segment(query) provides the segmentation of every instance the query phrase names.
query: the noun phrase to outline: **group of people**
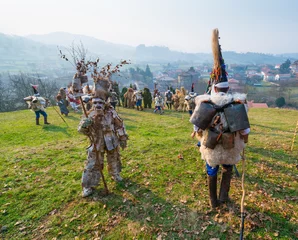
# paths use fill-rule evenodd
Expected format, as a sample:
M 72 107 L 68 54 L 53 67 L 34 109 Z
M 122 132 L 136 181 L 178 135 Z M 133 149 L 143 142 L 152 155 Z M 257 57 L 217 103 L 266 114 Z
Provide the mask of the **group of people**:
M 193 125 L 194 129 L 192 137 L 196 135 L 199 140 L 199 145 L 202 159 L 206 161 L 206 170 L 208 178 L 209 199 L 211 208 L 215 208 L 221 203 L 228 201 L 231 178 L 234 165 L 240 161 L 242 152 L 248 140 L 250 129 L 247 114 L 246 96 L 242 94 L 233 94 L 228 92 L 229 88 L 224 62 L 221 56 L 221 50 L 218 41 L 218 30 L 214 29 L 212 37 L 212 48 L 214 56 L 214 66 L 210 78 L 208 90 L 204 95 L 197 95 L 193 88 L 187 95 L 184 88 L 177 89 L 175 95 L 169 90 L 165 92 L 164 98 L 158 90 L 154 94 L 155 112 L 163 113 L 164 102 L 169 109 L 178 109 L 181 103 L 186 104 L 190 115 L 190 121 Z M 116 106 L 119 97 L 112 87 L 112 82 L 109 78 L 93 75 L 94 85 L 91 89 L 89 84 L 85 92 L 85 104 L 89 104 L 88 108 L 78 126 L 78 131 L 88 136 L 91 143 L 87 150 L 87 161 L 82 176 L 82 196 L 86 197 L 92 194 L 100 181 L 104 179 L 102 172 L 104 165 L 104 156 L 106 155 L 109 175 L 116 181 L 122 181 L 121 170 L 120 148 L 125 149 L 128 138 L 123 121 L 119 116 L 116 110 Z M 152 96 L 149 89 L 138 90 L 129 87 L 124 95 L 124 107 L 135 107 L 139 110 L 143 110 L 142 102 L 144 99 L 144 107 L 151 108 Z M 44 123 L 48 125 L 47 116 L 44 110 L 45 99 L 40 97 L 35 86 L 32 86 L 34 90 L 34 96 L 27 97 L 23 100 L 30 102 L 30 106 L 36 113 L 36 124 L 39 125 L 40 114 L 44 116 Z M 70 106 L 74 97 L 74 104 L 80 104 L 69 89 L 61 88 L 56 98 L 61 113 L 67 116 L 69 112 L 67 108 L 69 102 Z M 222 165 L 222 174 L 219 195 L 217 195 L 217 176 L 219 169 L 219 165 Z M 80 83 L 80 78 L 85 78 L 85 72 L 78 71 L 75 76 L 76 83 Z
M 76 112 L 78 112 L 80 107 L 80 100 L 74 96 L 71 86 L 70 86 L 67 88 L 63 87 L 59 89 L 59 91 L 56 97 L 56 103 L 59 107 L 60 111 L 62 115 L 68 116 L 69 112 L 68 108 L 69 106 Z

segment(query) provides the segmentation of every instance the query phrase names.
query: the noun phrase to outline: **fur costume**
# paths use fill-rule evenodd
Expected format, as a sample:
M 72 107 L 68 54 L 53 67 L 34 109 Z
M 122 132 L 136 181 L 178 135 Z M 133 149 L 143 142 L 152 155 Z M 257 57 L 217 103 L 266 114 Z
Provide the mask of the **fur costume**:
M 206 161 L 211 167 L 215 167 L 221 164 L 228 164 L 233 165 L 239 162 L 241 158 L 240 154 L 241 154 L 245 145 L 244 140 L 240 137 L 240 133 L 238 130 L 235 134 L 235 138 L 234 140 L 235 146 L 231 149 L 224 149 L 221 144 L 217 144 L 214 149 L 207 148 L 204 144 L 205 139 L 208 131 L 208 127 L 202 134 L 201 142 L 202 144 L 200 148 L 201 155 L 202 159 Z M 208 95 L 203 95 L 197 96 L 195 100 L 196 102 L 196 107 L 192 116 L 191 119 L 196 117 L 200 106 L 201 102 L 211 100 L 215 105 L 222 106 L 235 100 L 239 100 L 245 103 L 246 95 L 237 93 L 233 94 L 228 94 L 218 93 L 220 94 Z M 226 119 L 223 113 L 219 113 L 221 114 L 221 120 L 224 127 L 227 127 Z M 245 105 L 246 109 L 247 112 L 247 105 Z
M 144 108 L 151 108 L 152 106 L 152 96 L 150 90 L 148 88 L 144 88 L 143 94 Z
M 185 102 L 186 91 L 183 86 L 182 88 L 181 86 L 181 90 L 179 91 L 177 91 L 177 93 L 179 100 L 179 104 L 178 111 L 182 111 L 185 112 L 187 107 L 186 103 Z
M 173 106 L 176 112 L 177 110 L 178 112 L 179 104 L 179 96 L 180 90 L 178 89 L 176 89 L 176 93 L 174 94 L 172 98 L 173 100 Z
M 126 109 L 127 105 L 127 100 L 124 96 L 127 91 L 127 89 L 128 88 L 124 87 L 121 92 L 121 100 L 124 108 L 125 107 Z
M 134 108 L 134 103 L 133 98 L 134 92 L 133 88 L 128 88 L 127 92 L 124 94 L 124 97 L 127 101 L 128 108 Z

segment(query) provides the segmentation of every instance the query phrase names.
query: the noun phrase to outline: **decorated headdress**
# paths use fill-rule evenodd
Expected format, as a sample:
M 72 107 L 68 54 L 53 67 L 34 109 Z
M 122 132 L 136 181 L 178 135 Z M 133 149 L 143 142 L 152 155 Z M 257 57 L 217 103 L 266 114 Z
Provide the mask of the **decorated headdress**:
M 219 32 L 217 28 L 213 30 L 212 35 L 212 49 L 214 61 L 214 65 L 210 77 L 206 91 L 206 93 L 210 94 L 212 89 L 212 85 L 220 88 L 228 88 L 228 82 L 226 68 L 224 60 L 222 56 L 221 47 L 219 43 Z
M 123 60 L 112 69 L 112 64 L 109 63 L 105 66 L 99 69 L 99 60 L 97 57 L 96 61 L 86 61 L 85 58 L 80 56 L 84 53 L 86 53 L 84 48 L 78 48 L 78 53 L 74 53 L 73 57 L 75 62 L 76 72 L 73 78 L 72 85 L 73 92 L 76 97 L 80 97 L 84 95 L 83 90 L 83 84 L 88 82 L 87 72 L 91 71 L 91 76 L 94 81 L 94 86 L 92 90 L 92 98 L 100 98 L 105 101 L 109 97 L 110 91 L 112 88 L 112 83 L 111 78 L 112 74 L 120 72 L 119 68 L 126 64 L 130 64 L 130 62 Z M 60 55 L 62 59 L 69 61 L 67 57 L 63 54 L 60 49 Z
M 100 98 L 104 100 L 107 100 L 113 87 L 113 83 L 111 79 L 111 76 L 116 73 L 120 72 L 119 68 L 126 64 L 131 64 L 125 60 L 123 60 L 112 69 L 112 64 L 107 64 L 106 66 L 102 67 L 100 71 L 98 71 L 97 64 L 98 61 L 93 63 L 92 63 L 94 67 L 93 69 L 93 73 L 91 75 L 94 80 L 93 96 L 96 98 Z
M 194 83 L 192 83 L 191 90 L 191 92 L 194 92 Z
M 30 84 L 33 89 L 34 95 L 35 97 L 39 97 L 40 95 L 37 89 L 38 85 L 36 85 Z

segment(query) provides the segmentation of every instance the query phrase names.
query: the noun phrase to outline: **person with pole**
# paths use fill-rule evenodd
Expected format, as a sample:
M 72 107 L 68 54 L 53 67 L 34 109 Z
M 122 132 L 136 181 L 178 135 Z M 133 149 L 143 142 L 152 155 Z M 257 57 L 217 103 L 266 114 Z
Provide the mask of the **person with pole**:
M 215 208 L 220 204 L 229 201 L 229 193 L 233 167 L 237 163 L 241 160 L 241 154 L 248 139 L 250 128 L 247 113 L 246 95 L 237 93 L 228 93 L 229 87 L 225 65 L 221 52 L 221 49 L 218 41 L 219 37 L 218 29 L 214 29 L 212 33 L 212 48 L 214 59 L 214 66 L 210 78 L 208 87 L 206 92 L 210 94 L 200 95 L 196 97 L 196 107 L 189 121 L 195 125 L 202 136 L 200 149 L 201 157 L 206 163 L 206 169 L 208 178 L 209 200 L 211 208 Z M 222 174 L 219 195 L 217 198 L 217 174 L 219 169 L 219 165 L 222 165 Z
M 86 166 L 82 176 L 82 183 L 83 191 L 82 196 L 86 197 L 93 193 L 94 189 L 99 183 L 102 174 L 99 170 L 103 170 L 104 160 L 104 156 L 106 153 L 109 174 L 111 175 L 112 179 L 118 182 L 123 180 L 120 174 L 121 170 L 120 147 L 125 148 L 128 137 L 127 136 L 123 121 L 118 115 L 116 111 L 107 100 L 109 95 L 109 80 L 107 79 L 97 80 L 94 87 L 94 91 L 92 99 L 93 106 L 89 112 L 88 117 L 83 118 L 79 125 L 78 131 L 86 135 L 90 136 L 92 144 L 87 150 L 88 154 Z
M 47 121 L 47 113 L 45 112 L 46 104 L 46 100 L 42 97 L 40 95 L 38 91 L 37 90 L 38 85 L 35 85 L 31 84 L 32 87 L 35 95 L 24 98 L 24 101 L 28 104 L 28 108 L 35 112 L 36 118 L 36 125 L 40 125 L 39 120 L 41 114 L 44 118 L 44 124 L 49 125 L 47 124 L 51 124 Z

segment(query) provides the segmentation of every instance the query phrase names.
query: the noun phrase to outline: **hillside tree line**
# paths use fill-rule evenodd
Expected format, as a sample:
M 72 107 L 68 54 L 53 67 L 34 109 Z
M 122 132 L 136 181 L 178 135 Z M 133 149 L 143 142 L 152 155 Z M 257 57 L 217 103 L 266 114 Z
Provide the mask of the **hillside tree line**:
M 37 78 L 21 72 L 21 73 L 14 75 L 9 74 L 8 77 L 9 81 L 4 81 L 0 74 L 0 112 L 5 112 L 26 109 L 27 105 L 23 99 L 28 96 L 33 96 L 33 90 L 30 84 L 38 85 L 38 90 L 41 96 L 48 99 L 53 103 L 60 87 L 56 81 L 52 80 L 42 80 L 37 77 Z

